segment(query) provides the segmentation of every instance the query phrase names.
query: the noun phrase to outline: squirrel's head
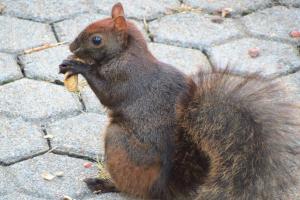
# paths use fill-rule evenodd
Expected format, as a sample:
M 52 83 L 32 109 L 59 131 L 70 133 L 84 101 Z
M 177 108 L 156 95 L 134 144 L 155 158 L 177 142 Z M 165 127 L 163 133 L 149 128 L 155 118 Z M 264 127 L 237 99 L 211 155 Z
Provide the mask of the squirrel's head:
M 70 51 L 80 58 L 87 61 L 96 62 L 102 62 L 108 60 L 121 53 L 123 49 L 127 46 L 128 35 L 127 31 L 128 27 L 124 14 L 124 11 L 121 3 L 118 3 L 113 6 L 111 14 L 111 18 L 108 18 L 97 21 L 87 26 L 77 37 L 70 45 Z

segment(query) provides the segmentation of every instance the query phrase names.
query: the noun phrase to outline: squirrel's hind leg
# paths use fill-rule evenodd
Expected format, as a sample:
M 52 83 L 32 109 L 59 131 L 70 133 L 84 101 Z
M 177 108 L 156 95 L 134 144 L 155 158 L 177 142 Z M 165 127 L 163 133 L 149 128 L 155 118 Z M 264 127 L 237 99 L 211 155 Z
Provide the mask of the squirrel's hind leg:
M 111 180 L 107 179 L 93 178 L 85 178 L 84 181 L 89 189 L 95 194 L 102 193 L 119 192 Z

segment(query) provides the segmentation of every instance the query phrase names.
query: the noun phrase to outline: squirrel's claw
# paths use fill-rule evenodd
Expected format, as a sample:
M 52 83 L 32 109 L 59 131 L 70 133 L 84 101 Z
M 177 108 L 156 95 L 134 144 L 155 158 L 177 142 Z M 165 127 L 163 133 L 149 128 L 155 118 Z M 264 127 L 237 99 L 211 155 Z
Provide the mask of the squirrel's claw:
M 112 182 L 108 179 L 91 178 L 87 178 L 83 180 L 87 185 L 88 188 L 93 192 L 98 194 L 99 193 L 106 193 L 115 192 L 119 192 Z
M 70 70 L 71 64 L 70 65 L 70 60 L 64 60 L 59 66 L 59 73 L 65 74 L 66 72 Z

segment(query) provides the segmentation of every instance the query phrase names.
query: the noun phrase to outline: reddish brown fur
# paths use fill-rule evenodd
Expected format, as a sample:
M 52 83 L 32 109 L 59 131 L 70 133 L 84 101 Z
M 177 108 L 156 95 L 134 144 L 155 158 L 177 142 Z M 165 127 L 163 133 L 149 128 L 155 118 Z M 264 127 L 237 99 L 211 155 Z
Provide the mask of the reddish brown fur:
M 99 20 L 91 24 L 86 28 L 84 32 L 88 34 L 92 34 L 96 32 L 109 31 L 111 31 L 113 29 L 114 25 L 113 20 L 111 18 L 107 18 L 105 19 Z
M 106 164 L 108 171 L 109 171 L 113 181 L 119 190 L 137 197 L 145 198 L 149 198 L 148 193 L 155 181 L 159 178 L 160 170 L 160 166 L 159 162 L 150 166 L 148 165 L 144 165 L 138 166 L 129 159 L 126 151 L 121 149 L 117 147 L 109 147 L 106 149 L 106 153 L 107 159 Z

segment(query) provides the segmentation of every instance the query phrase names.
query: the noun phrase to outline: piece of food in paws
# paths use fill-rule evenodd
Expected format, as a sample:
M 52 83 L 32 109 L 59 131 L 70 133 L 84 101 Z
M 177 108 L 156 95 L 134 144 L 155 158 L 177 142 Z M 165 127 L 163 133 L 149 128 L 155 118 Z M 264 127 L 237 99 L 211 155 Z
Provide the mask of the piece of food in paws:
M 74 92 L 78 91 L 78 76 L 77 74 L 73 75 L 70 76 L 70 73 L 72 72 L 66 72 L 64 78 L 65 76 L 64 81 L 64 86 L 69 90 L 67 91 Z
M 67 91 L 73 92 L 77 92 L 78 90 L 78 75 L 76 74 L 70 76 L 70 73 L 72 72 L 66 72 L 64 78 L 64 83 L 65 87 L 69 90 Z M 71 55 L 67 57 L 67 59 L 72 60 L 74 60 L 80 62 L 85 63 L 85 61 L 79 58 L 74 55 Z

